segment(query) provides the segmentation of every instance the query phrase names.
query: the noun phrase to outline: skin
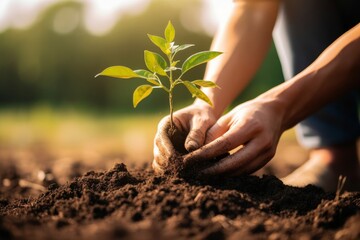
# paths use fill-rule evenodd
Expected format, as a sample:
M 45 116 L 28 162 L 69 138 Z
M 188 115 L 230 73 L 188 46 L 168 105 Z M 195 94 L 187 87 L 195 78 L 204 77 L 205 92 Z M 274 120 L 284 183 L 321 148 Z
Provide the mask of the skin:
M 214 175 L 223 174 L 235 175 L 252 173 L 266 164 L 275 154 L 277 144 L 282 133 L 329 102 L 344 94 L 349 90 L 359 87 L 360 67 L 360 23 L 339 38 L 320 55 L 317 60 L 303 71 L 288 81 L 268 91 L 254 99 L 237 106 L 225 115 L 221 116 L 225 109 L 244 88 L 253 76 L 260 65 L 266 53 L 271 42 L 271 34 L 275 23 L 279 5 L 279 1 L 237 1 L 227 21 L 222 25 L 213 42 L 212 50 L 223 51 L 224 55 L 208 63 L 205 79 L 210 79 L 220 86 L 220 89 L 202 89 L 214 103 L 214 109 L 197 99 L 191 106 L 174 113 L 176 124 L 186 136 L 185 148 L 191 152 L 184 156 L 184 162 L 189 165 L 207 160 L 232 150 L 232 154 L 222 159 L 203 171 L 204 174 Z M 170 155 L 174 153 L 174 149 L 166 131 L 167 117 L 159 125 L 158 132 L 155 138 L 153 167 L 158 173 L 167 163 Z
M 354 88 L 359 87 L 360 65 L 360 23 L 336 41 L 311 65 L 292 79 L 274 88 L 253 100 L 240 105 L 219 119 L 215 125 L 208 130 L 209 135 L 208 144 L 201 148 L 185 156 L 184 161 L 188 164 L 210 158 L 222 151 L 229 151 L 240 145 L 244 147 L 205 170 L 205 174 L 221 174 L 226 173 L 235 174 L 252 173 L 264 165 L 273 157 L 279 138 L 283 131 L 293 126 L 304 118 L 317 110 L 326 103 Z

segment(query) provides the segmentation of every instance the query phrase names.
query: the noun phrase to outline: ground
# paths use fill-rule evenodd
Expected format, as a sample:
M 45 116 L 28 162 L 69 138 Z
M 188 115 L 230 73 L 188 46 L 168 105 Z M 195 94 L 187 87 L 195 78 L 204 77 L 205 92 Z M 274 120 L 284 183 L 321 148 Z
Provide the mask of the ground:
M 104 171 L 92 169 L 78 161 L 66 163 L 66 159 L 48 166 L 34 175 L 21 171 L 21 166 L 36 164 L 29 162 L 14 164 L 20 160 L 9 159 L 1 166 L 0 229 L 0 239 L 97 239 L 102 236 L 108 239 L 186 239 L 190 238 L 201 239 L 301 239 L 358 239 L 360 235 L 360 192 L 346 192 L 337 197 L 334 193 L 327 193 L 316 187 L 297 188 L 286 186 L 276 177 L 269 175 L 211 179 L 204 180 L 194 178 L 186 179 L 172 175 L 158 176 L 145 164 L 141 166 L 132 165 L 129 169 L 122 163 L 114 163 L 113 167 Z M 51 155 L 44 154 L 41 150 L 36 157 L 46 165 L 46 159 L 51 159 Z
M 306 159 L 306 152 L 299 148 L 291 132 L 284 135 L 273 162 L 254 175 L 232 178 L 197 179 L 196 177 L 183 178 L 175 174 L 161 176 L 155 175 L 149 166 L 151 159 L 151 137 L 142 138 L 137 135 L 124 147 L 102 146 L 105 140 L 113 137 L 98 137 L 96 145 L 93 140 L 83 141 L 84 146 L 75 145 L 72 149 L 67 145 L 56 144 L 47 139 L 50 144 L 45 141 L 30 141 L 25 144 L 2 144 L 0 150 L 0 239 L 186 239 L 360 239 L 360 192 L 328 193 L 314 186 L 299 188 L 284 185 L 278 178 L 285 175 Z M 120 128 L 120 133 L 114 130 L 114 136 L 130 135 Z M 62 125 L 62 131 L 74 133 Z M 150 147 L 143 150 L 138 142 Z M 17 138 L 13 130 L 11 137 Z M 130 152 L 124 151 L 128 148 L 132 147 Z M 69 129 L 78 129 L 71 125 Z M 107 120 L 105 125 L 110 126 Z M 136 146 L 138 151 L 134 153 Z

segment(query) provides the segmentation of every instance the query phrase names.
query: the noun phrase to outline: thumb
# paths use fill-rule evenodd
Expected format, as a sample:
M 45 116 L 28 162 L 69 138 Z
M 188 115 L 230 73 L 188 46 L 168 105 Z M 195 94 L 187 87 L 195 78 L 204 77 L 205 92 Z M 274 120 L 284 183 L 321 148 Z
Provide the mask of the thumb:
M 206 136 L 206 132 L 209 127 L 209 125 L 208 124 L 204 124 L 204 121 L 199 121 L 193 120 L 191 124 L 189 133 L 185 141 L 185 146 L 186 150 L 190 152 L 195 150 L 199 148 L 204 145 L 205 140 Z

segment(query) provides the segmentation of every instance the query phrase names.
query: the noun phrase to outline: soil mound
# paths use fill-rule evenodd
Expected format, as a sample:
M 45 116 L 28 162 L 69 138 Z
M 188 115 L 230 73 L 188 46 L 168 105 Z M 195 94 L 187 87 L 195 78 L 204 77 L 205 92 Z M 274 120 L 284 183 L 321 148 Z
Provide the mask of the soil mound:
M 189 177 L 185 179 L 178 176 L 156 176 L 151 169 L 145 169 L 129 171 L 125 165 L 120 163 L 109 170 L 99 172 L 91 171 L 63 185 L 51 184 L 44 193 L 35 198 L 11 199 L 0 197 L 0 239 L 158 239 L 290 239 L 360 239 L 360 192 L 343 193 L 338 200 L 334 200 L 334 194 L 327 193 L 316 187 L 295 188 L 284 185 L 274 176 L 248 176 L 228 178 L 197 179 Z

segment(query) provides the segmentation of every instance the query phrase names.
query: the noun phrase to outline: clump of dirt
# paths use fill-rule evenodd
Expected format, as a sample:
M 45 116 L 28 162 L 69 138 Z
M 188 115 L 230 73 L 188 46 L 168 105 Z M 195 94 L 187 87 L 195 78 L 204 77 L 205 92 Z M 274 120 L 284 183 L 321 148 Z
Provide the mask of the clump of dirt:
M 45 192 L 34 198 L 11 199 L 0 197 L 0 238 L 13 239 L 99 239 L 189 239 L 242 239 L 246 238 L 267 239 L 314 239 L 355 239 L 360 237 L 360 192 L 344 193 L 338 200 L 334 201 L 334 194 L 327 193 L 316 187 L 295 188 L 284 185 L 275 176 L 247 176 L 227 178 L 218 177 L 209 179 L 185 178 L 174 175 L 155 175 L 151 169 L 140 169 L 129 171 L 125 165 L 120 163 L 107 171 L 91 171 L 63 185 L 51 184 Z

